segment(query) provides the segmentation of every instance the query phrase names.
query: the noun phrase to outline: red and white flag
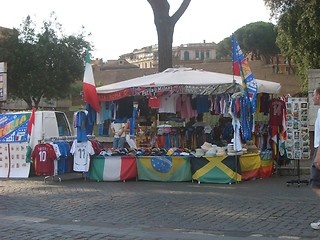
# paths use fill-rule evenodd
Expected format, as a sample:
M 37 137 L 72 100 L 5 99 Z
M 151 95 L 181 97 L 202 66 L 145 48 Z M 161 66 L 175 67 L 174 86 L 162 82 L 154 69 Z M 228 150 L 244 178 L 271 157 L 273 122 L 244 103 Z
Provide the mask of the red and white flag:
M 95 82 L 94 79 L 93 72 L 91 64 L 90 55 L 91 54 L 87 53 L 86 60 L 84 76 L 83 81 L 83 85 L 84 101 L 92 107 L 96 112 L 100 112 L 100 108 L 98 96 L 96 90 Z
M 28 164 L 31 160 L 31 154 L 33 149 L 36 144 L 34 139 L 35 119 L 35 109 L 36 108 L 32 107 L 32 110 L 27 127 L 28 139 L 28 143 L 26 157 L 26 161 Z
M 31 136 L 33 125 L 34 127 L 35 119 L 35 109 L 36 108 L 32 107 L 32 110 L 30 118 L 27 126 L 27 130 L 29 137 Z

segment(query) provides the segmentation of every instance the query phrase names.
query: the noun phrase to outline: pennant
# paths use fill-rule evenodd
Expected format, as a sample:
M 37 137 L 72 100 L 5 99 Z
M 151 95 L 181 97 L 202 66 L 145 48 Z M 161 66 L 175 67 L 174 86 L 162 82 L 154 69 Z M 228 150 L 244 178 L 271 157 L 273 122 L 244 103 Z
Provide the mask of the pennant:
M 83 82 L 83 87 L 84 101 L 90 105 L 96 112 L 100 112 L 100 108 L 99 101 L 97 93 L 94 79 L 93 72 L 91 64 L 90 55 L 91 54 L 87 53 L 86 60 L 84 75 Z
M 136 156 L 115 156 L 109 157 L 99 156 L 95 156 L 92 161 L 90 169 L 90 179 L 100 181 L 123 181 L 136 178 L 137 177 Z
M 256 98 L 258 90 L 258 87 L 256 79 L 255 79 L 251 70 L 248 64 L 247 60 L 242 51 L 237 41 L 234 36 L 233 34 L 232 36 L 232 40 L 233 44 L 232 48 L 233 62 L 233 74 L 237 76 L 241 76 L 242 80 L 242 84 L 244 89 L 245 94 L 247 94 L 250 99 L 251 103 L 252 113 L 255 113 L 256 109 Z

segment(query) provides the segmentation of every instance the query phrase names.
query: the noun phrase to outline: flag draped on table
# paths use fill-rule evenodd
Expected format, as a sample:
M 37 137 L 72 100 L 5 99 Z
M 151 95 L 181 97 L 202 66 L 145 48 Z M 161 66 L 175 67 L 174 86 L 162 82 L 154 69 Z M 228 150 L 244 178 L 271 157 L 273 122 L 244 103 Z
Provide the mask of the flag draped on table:
M 200 157 L 190 157 L 191 165 L 192 179 L 200 182 L 215 183 L 233 183 L 241 180 L 240 168 L 239 161 L 233 156 L 229 156 L 225 156 L 211 157 L 206 156 Z
M 242 180 L 244 180 L 255 179 L 260 177 L 261 160 L 260 155 L 259 153 L 251 153 L 253 154 L 248 154 L 241 156 L 240 157 L 240 161 Z
M 237 41 L 234 36 L 233 34 L 232 36 L 233 48 L 233 74 L 237 76 L 241 76 L 242 80 L 242 84 L 244 89 L 245 94 L 247 94 L 250 99 L 252 111 L 254 113 L 256 109 L 256 96 L 258 91 L 258 87 L 256 79 L 255 79 L 251 70 L 248 64 L 247 60 L 242 51 Z
M 86 60 L 84 75 L 83 82 L 83 87 L 84 101 L 92 107 L 96 112 L 100 112 L 100 108 L 99 101 L 97 93 L 94 79 L 93 72 L 91 64 L 90 55 L 91 54 L 87 53 Z
M 90 171 L 90 179 L 100 181 L 122 181 L 136 178 L 137 176 L 136 158 L 133 156 L 115 156 L 109 157 L 99 156 L 95 156 L 91 162 Z
M 146 156 L 144 157 L 137 157 L 137 161 L 138 177 L 139 180 L 164 181 L 191 181 L 190 162 L 188 157 L 176 156 Z

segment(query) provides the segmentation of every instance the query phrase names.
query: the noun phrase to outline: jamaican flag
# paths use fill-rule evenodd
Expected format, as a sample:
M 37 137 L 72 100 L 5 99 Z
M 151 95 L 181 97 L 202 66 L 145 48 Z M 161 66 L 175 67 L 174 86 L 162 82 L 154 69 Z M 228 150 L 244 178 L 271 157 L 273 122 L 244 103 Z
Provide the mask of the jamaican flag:
M 162 181 L 191 181 L 191 177 L 190 162 L 188 157 L 182 156 L 141 156 L 137 157 L 137 162 L 138 178 L 139 180 Z
M 237 181 L 241 181 L 241 175 L 238 173 L 240 172 L 239 159 L 234 156 L 225 156 L 209 157 L 203 156 L 205 157 L 190 157 L 191 165 L 192 179 L 200 182 L 215 183 L 233 183 Z

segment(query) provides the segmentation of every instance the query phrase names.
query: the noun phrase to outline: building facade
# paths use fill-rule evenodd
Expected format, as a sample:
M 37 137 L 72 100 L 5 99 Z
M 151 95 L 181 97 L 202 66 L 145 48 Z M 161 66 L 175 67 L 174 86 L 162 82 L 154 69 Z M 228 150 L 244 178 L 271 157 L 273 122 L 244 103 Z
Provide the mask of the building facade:
M 205 62 L 209 62 L 216 59 L 216 43 L 206 43 L 205 41 L 202 43 L 198 43 L 182 44 L 179 46 L 172 48 L 173 60 L 173 65 L 181 65 L 181 63 L 190 62 L 198 63 Z M 133 64 L 141 68 L 158 68 L 158 45 L 154 45 L 146 47 L 140 49 L 136 49 L 131 53 L 121 55 L 120 58 L 125 60 L 129 63 Z

